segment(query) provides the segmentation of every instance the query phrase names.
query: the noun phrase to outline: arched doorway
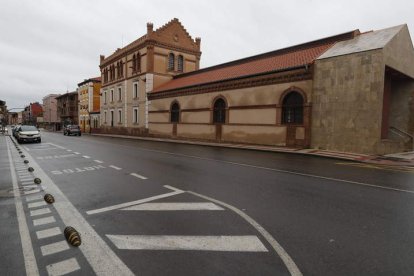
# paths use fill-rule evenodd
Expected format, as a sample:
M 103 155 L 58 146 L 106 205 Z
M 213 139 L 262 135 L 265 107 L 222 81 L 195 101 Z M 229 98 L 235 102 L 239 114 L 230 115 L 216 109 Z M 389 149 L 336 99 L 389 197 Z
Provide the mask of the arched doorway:
M 227 105 L 224 99 L 222 98 L 218 98 L 214 101 L 213 110 L 213 122 L 216 126 L 216 138 L 217 140 L 221 140 L 222 134 L 222 125 L 226 123 L 226 115 Z
M 305 103 L 304 96 L 300 92 L 293 90 L 287 92 L 282 99 L 281 124 L 286 126 L 286 146 L 296 147 L 299 146 L 305 146 L 306 144 L 305 134 L 307 131 L 307 126 L 304 125 L 304 107 Z

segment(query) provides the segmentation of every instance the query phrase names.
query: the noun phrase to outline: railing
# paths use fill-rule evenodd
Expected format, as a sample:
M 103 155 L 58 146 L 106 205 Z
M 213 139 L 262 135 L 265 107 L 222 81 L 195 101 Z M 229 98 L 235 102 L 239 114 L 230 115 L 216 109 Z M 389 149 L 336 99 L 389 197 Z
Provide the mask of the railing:
M 414 141 L 414 137 L 410 134 L 404 131 L 392 126 L 390 126 L 389 130 L 395 134 L 403 138 L 403 139 L 407 139 L 408 137 L 408 141 L 406 142 L 410 141 Z

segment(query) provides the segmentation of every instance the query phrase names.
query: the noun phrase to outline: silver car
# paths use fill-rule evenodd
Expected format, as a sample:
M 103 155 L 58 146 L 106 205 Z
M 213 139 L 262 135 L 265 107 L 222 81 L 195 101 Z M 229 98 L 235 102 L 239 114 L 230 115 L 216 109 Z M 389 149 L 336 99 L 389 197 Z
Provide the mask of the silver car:
M 19 143 L 26 142 L 36 142 L 40 143 L 41 141 L 40 131 L 34 126 L 26 125 L 21 125 L 16 131 L 16 138 Z

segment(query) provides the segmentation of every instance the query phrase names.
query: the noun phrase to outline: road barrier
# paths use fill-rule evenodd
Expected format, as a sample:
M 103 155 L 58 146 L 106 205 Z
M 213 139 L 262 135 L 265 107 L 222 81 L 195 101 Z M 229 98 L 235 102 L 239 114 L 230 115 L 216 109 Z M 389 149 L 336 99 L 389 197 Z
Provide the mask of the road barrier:
M 77 230 L 70 226 L 69 226 L 65 228 L 64 233 L 65 237 L 69 243 L 73 246 L 78 246 L 81 244 L 81 240 L 80 235 Z
M 29 172 L 33 172 L 34 171 L 33 167 L 29 167 L 28 170 Z
M 30 162 L 28 160 L 24 160 L 25 165 L 26 164 Z
M 34 181 L 35 184 L 40 184 L 41 183 L 41 179 L 39 178 L 35 178 Z
M 51 204 L 55 202 L 55 201 L 54 197 L 50 194 L 45 194 L 44 199 L 47 203 Z

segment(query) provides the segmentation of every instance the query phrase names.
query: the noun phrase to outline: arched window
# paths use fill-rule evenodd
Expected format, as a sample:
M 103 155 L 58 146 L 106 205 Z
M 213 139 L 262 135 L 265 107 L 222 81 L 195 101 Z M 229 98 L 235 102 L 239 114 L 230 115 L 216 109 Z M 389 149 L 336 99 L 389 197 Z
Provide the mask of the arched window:
M 226 121 L 226 105 L 225 101 L 221 98 L 220 98 L 215 101 L 213 109 L 213 123 L 225 123 Z
M 137 53 L 136 58 L 135 71 L 140 72 L 141 70 L 141 57 L 139 53 Z
M 168 70 L 174 70 L 175 60 L 175 55 L 172 53 L 170 53 L 168 57 Z
M 136 68 L 135 70 L 136 66 L 136 58 L 135 53 L 132 58 L 132 71 L 135 72 Z
M 180 114 L 180 107 L 178 103 L 176 102 L 174 102 L 171 107 L 171 115 L 170 119 L 172 123 L 177 123 L 179 122 Z
M 119 66 L 120 70 L 120 77 L 123 77 L 123 62 L 121 59 L 120 64 L 120 68 Z
M 180 55 L 179 54 L 177 63 L 178 67 L 178 71 L 180 72 L 183 72 L 183 64 L 184 62 L 183 57 L 184 56 Z
M 303 124 L 303 105 L 304 101 L 302 95 L 299 93 L 294 91 L 289 93 L 284 97 L 282 105 L 282 124 Z

